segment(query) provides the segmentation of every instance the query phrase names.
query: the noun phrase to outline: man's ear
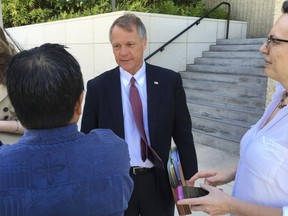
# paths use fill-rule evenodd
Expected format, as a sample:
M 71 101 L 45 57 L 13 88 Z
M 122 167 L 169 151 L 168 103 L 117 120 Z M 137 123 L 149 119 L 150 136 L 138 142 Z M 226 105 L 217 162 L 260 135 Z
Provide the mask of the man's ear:
M 144 48 L 145 51 L 147 47 L 147 38 L 146 38 L 142 39 L 142 40 Z
M 82 105 L 84 94 L 84 92 L 82 92 L 80 96 L 75 105 L 74 115 L 75 114 L 80 116 L 82 113 Z
M 79 98 L 76 102 L 74 109 L 74 113 L 70 122 L 71 123 L 77 123 L 82 113 L 82 103 L 84 95 L 84 93 L 83 91 Z

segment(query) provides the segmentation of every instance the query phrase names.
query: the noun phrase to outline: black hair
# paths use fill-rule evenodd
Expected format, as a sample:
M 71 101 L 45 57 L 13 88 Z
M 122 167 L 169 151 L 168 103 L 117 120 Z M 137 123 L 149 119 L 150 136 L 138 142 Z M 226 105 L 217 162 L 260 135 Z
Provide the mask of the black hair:
M 84 89 L 83 79 L 79 63 L 70 53 L 66 51 L 63 45 L 47 43 L 29 50 L 25 50 L 20 52 L 14 56 L 7 71 L 7 88 L 9 97 L 19 120 L 27 129 L 43 129 L 59 127 L 66 125 L 70 122 L 73 116 L 76 103 L 79 99 Z
M 282 5 L 282 12 L 284 13 L 288 13 L 288 1 L 284 1 Z

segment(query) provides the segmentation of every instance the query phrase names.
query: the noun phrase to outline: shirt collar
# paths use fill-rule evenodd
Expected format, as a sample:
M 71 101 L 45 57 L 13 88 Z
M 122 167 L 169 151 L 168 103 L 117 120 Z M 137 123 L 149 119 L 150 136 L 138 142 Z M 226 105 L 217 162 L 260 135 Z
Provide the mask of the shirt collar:
M 62 127 L 47 129 L 36 129 L 38 130 L 32 129 L 28 129 L 23 133 L 25 134 L 21 137 L 21 141 L 25 142 L 32 143 L 46 144 L 63 142 L 64 143 L 67 141 L 74 140 L 83 135 L 82 133 L 78 132 L 78 126 L 76 123 L 72 123 Z
M 134 79 L 135 78 L 137 83 L 141 86 L 143 86 L 145 81 L 146 65 L 146 64 L 144 60 L 142 66 L 134 75 Z M 130 80 L 132 76 L 129 72 L 125 71 L 124 69 L 120 67 L 120 78 L 126 88 L 129 85 L 130 81 Z

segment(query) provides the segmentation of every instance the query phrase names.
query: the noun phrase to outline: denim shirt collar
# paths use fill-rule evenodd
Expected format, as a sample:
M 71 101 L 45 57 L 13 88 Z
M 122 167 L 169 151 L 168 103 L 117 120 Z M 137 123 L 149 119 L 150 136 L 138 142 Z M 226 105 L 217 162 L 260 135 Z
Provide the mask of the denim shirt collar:
M 38 129 L 36 130 L 32 129 L 27 129 L 24 134 L 21 138 L 21 142 L 27 143 L 48 144 L 55 143 L 64 142 L 76 139 L 84 134 L 78 131 L 78 127 L 76 123 L 73 124 L 70 124 L 63 127 L 48 129 Z

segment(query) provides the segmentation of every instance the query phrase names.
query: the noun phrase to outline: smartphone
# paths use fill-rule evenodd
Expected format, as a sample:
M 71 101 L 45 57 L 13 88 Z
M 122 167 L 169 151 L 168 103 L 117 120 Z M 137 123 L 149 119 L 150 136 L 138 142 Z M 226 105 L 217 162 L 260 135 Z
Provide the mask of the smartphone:
M 188 198 L 195 198 L 208 195 L 209 193 L 208 191 L 200 187 L 194 187 L 182 186 L 177 188 L 177 192 L 179 200 L 181 199 Z

